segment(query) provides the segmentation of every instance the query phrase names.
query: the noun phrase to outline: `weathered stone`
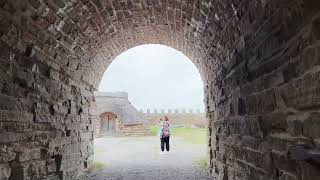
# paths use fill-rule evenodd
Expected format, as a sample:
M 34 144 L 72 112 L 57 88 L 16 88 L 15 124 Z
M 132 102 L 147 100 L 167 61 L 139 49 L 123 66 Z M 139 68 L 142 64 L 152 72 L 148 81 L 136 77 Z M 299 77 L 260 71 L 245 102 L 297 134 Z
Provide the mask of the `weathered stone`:
M 259 119 L 260 126 L 263 132 L 264 136 L 266 136 L 272 133 L 277 133 L 286 132 L 288 125 L 286 121 L 286 115 L 281 113 L 272 113 L 262 116 L 260 116 Z
M 10 168 L 9 164 L 0 164 L 0 179 L 3 180 L 8 180 L 10 178 L 12 169 Z
M 255 94 L 247 97 L 245 101 L 246 105 L 246 113 L 251 114 L 269 113 L 275 110 L 276 108 L 276 102 L 275 95 L 273 91 L 266 91 L 259 94 Z
M 38 9 L 37 8 L 41 5 L 39 0 L 29 0 L 30 3 L 34 8 Z
M 289 145 L 304 143 L 319 150 L 319 130 L 318 115 L 320 104 L 320 67 L 319 28 L 320 4 L 318 0 L 248 1 L 210 0 L 196 1 L 189 0 L 179 1 L 119 1 L 95 0 L 66 2 L 66 1 L 15 0 L 0 2 L 0 131 L 1 148 L 0 155 L 1 164 L 11 165 L 12 171 L 10 179 L 74 179 L 85 170 L 84 164 L 92 155 L 94 126 L 97 116 L 94 104 L 94 93 L 105 70 L 116 56 L 130 48 L 142 44 L 151 43 L 168 45 L 185 53 L 193 62 L 200 72 L 204 85 L 205 101 L 209 132 L 210 171 L 218 179 L 228 180 L 269 179 L 294 179 L 311 180 L 318 179 L 319 170 L 304 162 L 294 162 L 285 155 Z M 14 152 L 23 152 L 20 157 Z M 32 153 L 32 148 L 38 151 Z
M 298 180 L 298 177 L 289 173 L 285 172 L 281 172 L 281 174 L 279 174 L 279 180 Z
M 295 119 L 291 119 L 291 121 L 290 119 L 288 123 L 289 125 L 288 130 L 291 135 L 296 136 L 301 135 L 302 133 L 303 127 L 303 123 L 300 121 Z
M 271 156 L 273 163 L 273 167 L 274 165 L 276 169 L 280 169 L 286 172 L 288 172 L 292 174 L 297 175 L 301 174 L 300 169 L 298 166 L 298 162 L 297 162 L 293 160 L 287 159 L 284 155 L 275 153 L 272 153 Z
M 9 162 L 15 159 L 16 153 L 14 152 L 12 147 L 8 147 L 7 145 L 1 145 L 0 148 L 1 148 L 0 151 L 0 163 L 5 162 Z
M 17 161 L 21 162 L 31 160 L 36 160 L 41 158 L 41 150 L 39 149 L 32 149 L 24 148 L 23 151 L 19 152 L 17 159 Z
M 59 80 L 59 73 L 58 72 L 54 70 L 50 70 L 50 78 L 54 79 L 55 80 Z
M 309 117 L 303 121 L 303 134 L 308 137 L 315 138 L 320 138 L 320 130 L 319 132 L 320 126 L 320 114 L 318 113 L 311 113 Z
M 280 89 L 282 97 L 283 97 L 285 102 L 287 106 L 288 107 L 300 109 L 308 109 L 319 105 L 320 94 L 319 91 L 319 84 L 320 79 L 319 72 L 315 73 L 311 73 L 305 76 L 301 79 L 299 79 L 289 84 L 287 84 Z
M 45 177 L 46 171 L 45 167 L 45 163 L 46 162 L 37 160 L 35 161 L 29 161 L 20 163 L 14 162 L 13 162 L 11 166 L 12 168 L 12 176 L 9 178 L 18 179 L 40 179 L 44 177 Z
M 319 169 L 315 166 L 311 165 L 307 163 L 303 163 L 302 170 L 301 169 L 302 173 L 302 180 L 320 179 L 318 178 L 320 178 L 320 174 Z
M 1 115 L 0 120 L 2 122 L 23 122 L 28 123 L 33 122 L 33 114 L 21 111 L 14 111 L 0 110 Z

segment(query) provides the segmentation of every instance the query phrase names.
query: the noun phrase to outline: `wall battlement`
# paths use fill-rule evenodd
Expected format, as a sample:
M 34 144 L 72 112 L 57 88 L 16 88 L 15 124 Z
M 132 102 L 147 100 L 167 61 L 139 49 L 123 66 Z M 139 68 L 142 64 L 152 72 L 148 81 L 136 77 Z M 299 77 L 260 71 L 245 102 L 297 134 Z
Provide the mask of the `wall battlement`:
M 169 109 L 140 109 L 140 112 L 146 114 L 156 114 L 154 115 L 161 114 L 203 114 L 206 112 L 199 110 L 201 109 L 173 109 L 167 108 Z
M 200 114 L 192 113 L 194 114 L 188 113 L 179 113 L 173 114 L 175 113 L 168 114 L 162 114 L 158 113 L 158 114 L 151 113 L 149 114 L 144 114 L 145 118 L 148 120 L 149 124 L 154 125 L 158 125 L 160 119 L 163 119 L 163 116 L 165 115 L 169 118 L 170 124 L 188 127 L 198 127 L 203 128 L 207 126 L 207 120 L 204 113 Z

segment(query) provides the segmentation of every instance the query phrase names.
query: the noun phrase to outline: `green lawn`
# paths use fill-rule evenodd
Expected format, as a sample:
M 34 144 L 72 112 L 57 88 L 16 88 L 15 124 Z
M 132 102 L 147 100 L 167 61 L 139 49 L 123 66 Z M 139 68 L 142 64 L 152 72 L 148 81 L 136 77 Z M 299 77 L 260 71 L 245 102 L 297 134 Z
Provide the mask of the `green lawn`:
M 98 156 L 99 156 L 105 153 L 105 151 L 101 148 L 97 148 L 97 146 L 94 150 L 94 154 Z
M 170 128 L 170 130 L 171 136 L 176 137 L 180 137 L 184 139 L 187 143 L 196 144 L 206 144 L 207 142 L 207 136 L 206 134 L 207 132 L 205 128 L 190 128 L 179 127 L 175 128 Z M 157 134 L 157 127 L 155 126 L 150 126 L 150 134 L 156 136 Z
M 151 125 L 149 129 L 150 129 L 150 134 L 153 136 L 157 136 L 158 128 L 157 126 Z
M 91 164 L 90 165 L 88 169 L 88 172 L 91 173 L 98 171 L 105 168 L 107 166 L 105 164 L 98 162 L 94 162 Z

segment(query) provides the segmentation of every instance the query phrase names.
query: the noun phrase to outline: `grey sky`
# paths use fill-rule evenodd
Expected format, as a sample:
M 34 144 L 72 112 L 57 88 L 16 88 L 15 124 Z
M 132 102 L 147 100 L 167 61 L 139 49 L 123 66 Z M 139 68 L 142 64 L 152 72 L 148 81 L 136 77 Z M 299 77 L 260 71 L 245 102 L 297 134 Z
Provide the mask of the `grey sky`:
M 106 92 L 121 91 L 125 91 L 129 93 L 129 99 L 137 109 L 161 109 L 176 108 L 181 109 L 186 108 L 203 109 L 203 84 L 199 72 L 192 62 L 182 53 L 172 48 L 162 45 L 149 44 L 140 46 L 130 49 L 118 56 L 108 68 L 104 75 L 100 84 L 99 91 Z

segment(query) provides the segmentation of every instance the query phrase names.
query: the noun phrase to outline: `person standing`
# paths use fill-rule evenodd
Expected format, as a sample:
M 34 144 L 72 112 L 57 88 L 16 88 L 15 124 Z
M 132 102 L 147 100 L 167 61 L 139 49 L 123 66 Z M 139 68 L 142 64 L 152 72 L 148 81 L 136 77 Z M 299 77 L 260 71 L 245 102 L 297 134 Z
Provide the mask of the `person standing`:
M 163 122 L 161 131 L 160 135 L 161 147 L 161 153 L 164 153 L 164 148 L 165 146 L 168 153 L 170 149 L 170 142 L 169 144 L 170 138 L 170 128 L 169 130 L 170 125 L 169 120 L 167 116 L 164 116 L 164 120 Z

